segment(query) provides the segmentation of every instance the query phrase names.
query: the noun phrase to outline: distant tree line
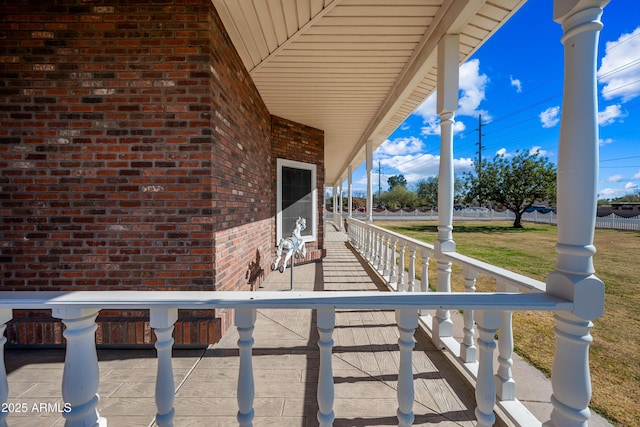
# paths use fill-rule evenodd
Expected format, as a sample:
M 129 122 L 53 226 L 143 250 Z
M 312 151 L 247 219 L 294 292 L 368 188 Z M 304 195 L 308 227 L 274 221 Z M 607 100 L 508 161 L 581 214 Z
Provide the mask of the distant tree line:
M 609 199 L 603 199 L 598 201 L 598 205 L 608 205 L 612 203 L 640 203 L 640 189 L 634 190 L 636 191 L 623 196 L 615 198 Z
M 510 156 L 496 155 L 491 161 L 483 160 L 474 172 L 464 173 L 462 177 L 456 177 L 454 183 L 454 206 L 483 206 L 502 207 L 515 213 L 514 227 L 522 228 L 521 218 L 524 212 L 535 204 L 555 205 L 556 197 L 556 166 L 538 152 L 519 151 Z M 401 174 L 388 177 L 388 190 L 374 198 L 374 206 L 389 209 L 426 207 L 436 209 L 438 205 L 438 177 L 429 177 L 421 180 L 410 191 L 405 177 Z

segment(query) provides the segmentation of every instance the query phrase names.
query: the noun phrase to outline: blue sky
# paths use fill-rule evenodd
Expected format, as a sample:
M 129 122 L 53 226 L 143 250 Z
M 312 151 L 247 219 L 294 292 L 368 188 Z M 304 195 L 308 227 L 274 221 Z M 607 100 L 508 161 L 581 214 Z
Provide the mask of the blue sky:
M 559 126 L 562 98 L 563 47 L 560 41 L 562 33 L 560 25 L 552 20 L 553 2 L 549 0 L 529 0 L 499 31 L 460 67 L 460 101 L 456 119 L 454 140 L 455 174 L 460 177 L 463 172 L 472 170 L 477 154 L 478 116 L 482 115 L 482 132 L 483 158 L 492 159 L 496 153 L 511 154 L 518 150 L 538 150 L 553 162 L 557 162 Z M 640 191 L 640 0 L 612 0 L 604 9 L 597 62 L 600 134 L 600 164 L 598 190 L 599 198 L 611 198 Z M 435 113 L 435 96 L 431 96 L 374 152 L 374 192 L 378 192 L 378 163 L 381 169 L 382 192 L 388 190 L 387 177 L 403 173 L 412 190 L 419 179 L 437 175 L 439 159 L 439 121 Z M 366 192 L 366 178 L 364 164 L 354 171 L 353 188 L 356 195 Z

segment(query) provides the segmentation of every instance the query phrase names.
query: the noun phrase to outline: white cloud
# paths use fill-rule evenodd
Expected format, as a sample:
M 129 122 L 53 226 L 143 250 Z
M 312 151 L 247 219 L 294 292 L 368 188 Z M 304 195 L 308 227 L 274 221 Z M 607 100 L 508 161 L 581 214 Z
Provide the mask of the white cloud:
M 640 179 L 640 170 L 639 172 L 635 174 L 633 178 L 636 179 Z
M 543 128 L 549 128 L 553 127 L 559 123 L 560 119 L 560 106 L 556 106 L 548 108 L 539 114 L 539 117 L 541 121 Z
M 623 178 L 624 177 L 620 174 L 616 174 L 611 176 L 606 179 L 607 182 L 620 182 Z
M 549 151 L 541 149 L 541 146 L 534 146 L 529 150 L 529 154 L 533 155 L 533 154 L 537 153 L 541 156 L 545 156 L 549 153 L 547 152 Z
M 638 187 L 637 184 L 636 184 L 632 182 L 627 182 L 629 183 L 625 184 L 625 190 L 632 190 Z
M 628 115 L 624 113 L 623 114 L 622 109 L 620 104 L 616 104 L 614 105 L 610 105 L 605 108 L 605 110 L 598 113 L 598 123 L 600 126 L 604 126 L 612 124 L 616 122 L 620 118 L 624 118 Z
M 606 43 L 606 53 L 602 60 L 601 65 L 598 71 L 598 78 L 600 83 L 605 84 L 602 88 L 602 96 L 608 100 L 616 98 L 621 98 L 622 102 L 626 102 L 640 95 L 640 36 L 640 27 L 637 27 L 631 34 L 622 34 L 618 40 Z
M 408 137 L 397 138 L 393 140 L 386 140 L 379 146 L 375 152 L 376 158 L 382 158 L 392 156 L 396 156 L 404 154 L 418 153 L 422 151 L 424 144 L 421 139 L 413 136 Z
M 496 151 L 496 155 L 505 157 L 506 158 L 510 157 L 513 155 L 510 153 L 508 153 L 506 148 L 502 148 Z
M 599 141 L 599 146 L 604 146 L 610 144 L 614 142 L 612 138 L 608 138 L 604 139 L 600 138 Z
M 440 135 L 441 131 L 439 121 L 434 116 L 433 120 L 426 123 L 425 122 L 426 126 L 421 127 L 421 135 L 425 136 L 434 135 Z M 466 129 L 466 125 L 461 121 L 455 121 L 454 123 L 453 130 L 454 134 L 464 131 Z
M 487 111 L 478 110 L 479 105 L 485 98 L 485 92 L 486 86 L 489 81 L 488 75 L 479 73 L 480 62 L 477 58 L 465 63 L 460 67 L 459 76 L 459 85 L 461 93 L 459 100 L 459 109 L 458 114 L 476 117 L 480 114 L 485 115 L 485 120 L 489 120 Z
M 480 61 L 476 58 L 461 65 L 459 71 L 459 101 L 458 110 L 455 116 L 469 116 L 476 117 L 481 113 L 485 121 L 489 121 L 490 117 L 488 112 L 477 108 L 485 98 L 485 90 L 490 78 L 485 74 L 480 74 Z M 437 110 L 437 96 L 435 90 L 431 96 L 424 101 L 413 113 L 422 117 L 424 122 L 427 126 L 422 128 L 422 135 L 434 135 L 439 134 L 439 130 Z M 457 125 L 462 122 L 456 122 L 456 127 Z
M 383 165 L 394 169 L 405 176 L 407 182 L 410 186 L 416 183 L 421 179 L 431 176 L 438 176 L 439 170 L 440 156 L 428 154 L 419 155 L 397 156 L 380 161 Z M 454 159 L 454 170 L 457 175 L 463 172 L 471 172 L 474 168 L 474 164 L 472 159 L 468 158 L 462 158 L 458 159 Z
M 440 135 L 440 125 L 437 116 L 434 116 L 424 121 L 425 126 L 421 127 L 421 135 L 425 136 L 436 135 Z
M 407 137 L 405 138 L 398 138 L 391 140 L 386 140 L 374 153 L 375 163 L 379 161 L 385 170 L 385 173 L 381 175 L 380 179 L 382 182 L 383 190 L 387 190 L 387 180 L 389 176 L 403 174 L 409 185 L 415 184 L 416 182 L 429 176 L 437 176 L 439 171 L 440 156 L 427 153 L 423 153 L 424 143 L 420 138 L 414 137 Z M 462 158 L 460 159 L 454 159 L 454 169 L 456 174 L 473 170 L 473 160 L 468 158 Z M 366 176 L 364 178 L 356 184 L 366 185 Z M 377 175 L 374 180 L 377 184 Z
M 457 121 L 456 123 L 455 121 L 453 128 L 454 134 L 456 134 L 465 130 L 466 129 L 466 125 L 462 122 L 461 121 Z
M 437 117 L 436 111 L 437 103 L 437 94 L 435 91 L 412 113 L 422 117 L 425 122 L 433 118 Z
M 620 189 L 606 188 L 599 191 L 598 196 L 599 198 L 610 199 L 621 196 L 627 194 L 627 191 Z
M 510 81 L 511 85 L 515 87 L 517 93 L 521 93 L 522 91 L 522 85 L 520 80 L 518 79 L 514 79 L 513 76 L 510 76 Z

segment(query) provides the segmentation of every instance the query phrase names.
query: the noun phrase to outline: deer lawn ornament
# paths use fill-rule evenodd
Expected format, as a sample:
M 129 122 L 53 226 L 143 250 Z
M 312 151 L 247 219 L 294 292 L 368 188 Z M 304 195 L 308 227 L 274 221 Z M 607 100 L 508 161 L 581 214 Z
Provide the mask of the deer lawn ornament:
M 285 271 L 287 263 L 293 254 L 297 260 L 297 258 L 304 258 L 306 255 L 306 251 L 305 244 L 301 235 L 301 232 L 306 229 L 306 221 L 304 218 L 298 217 L 296 224 L 291 236 L 287 239 L 281 238 L 278 244 L 275 261 L 271 264 L 271 271 L 278 269 L 281 274 Z M 285 252 L 285 257 L 283 263 L 279 266 L 283 251 Z

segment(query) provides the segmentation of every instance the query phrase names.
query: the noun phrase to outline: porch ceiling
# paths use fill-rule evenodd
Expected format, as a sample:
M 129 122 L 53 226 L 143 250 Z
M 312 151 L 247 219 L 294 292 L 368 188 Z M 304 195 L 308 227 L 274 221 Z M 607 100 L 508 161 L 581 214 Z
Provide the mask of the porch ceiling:
M 323 130 L 325 134 L 326 184 L 331 185 L 346 179 L 348 166 L 358 167 L 365 159 L 365 142 L 370 139 L 376 149 L 437 87 L 437 42 L 447 33 L 460 34 L 460 63 L 464 62 L 527 0 L 212 0 L 235 46 L 266 104 L 272 114 Z

